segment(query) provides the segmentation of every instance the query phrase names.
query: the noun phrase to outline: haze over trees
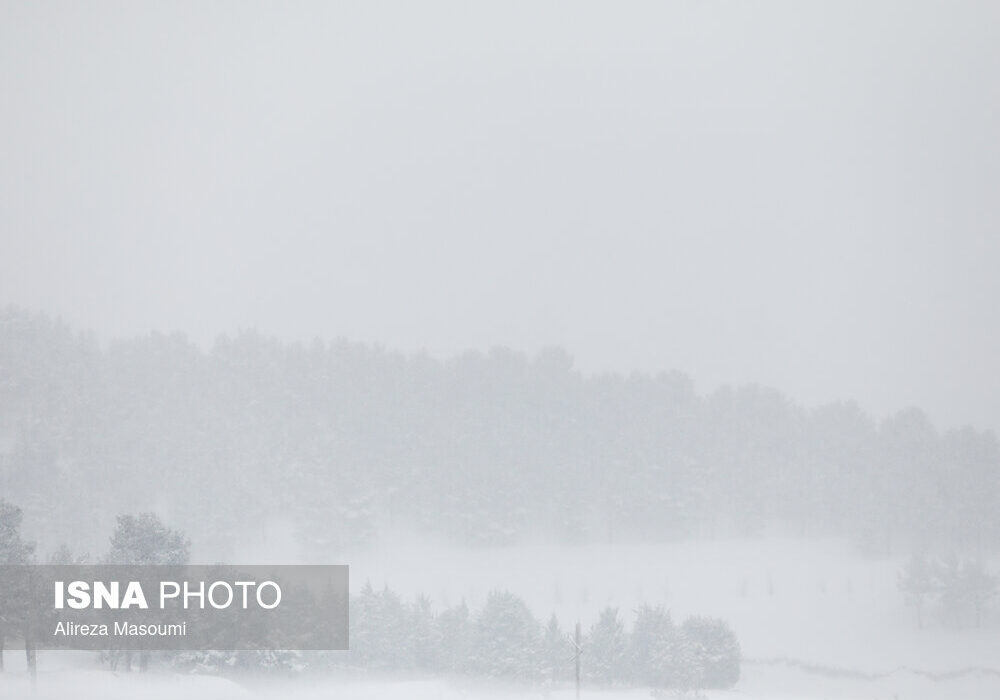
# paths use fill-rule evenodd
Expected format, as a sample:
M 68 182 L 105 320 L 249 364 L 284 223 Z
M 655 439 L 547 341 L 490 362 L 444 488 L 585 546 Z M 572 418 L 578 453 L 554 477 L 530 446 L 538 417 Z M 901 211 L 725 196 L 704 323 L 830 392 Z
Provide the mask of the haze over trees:
M 544 627 L 520 597 L 504 589 L 490 592 L 481 608 L 471 612 L 464 602 L 437 612 L 425 594 L 408 601 L 385 585 L 378 591 L 367 581 L 350 601 L 351 639 L 349 652 L 274 651 L 263 647 L 244 651 L 208 650 L 165 652 L 106 650 L 99 655 L 112 671 L 132 671 L 134 656 L 138 658 L 138 670 L 146 670 L 152 662 L 188 673 L 228 673 L 246 671 L 284 674 L 345 669 L 367 673 L 458 675 L 497 681 L 555 684 L 570 681 L 575 647 L 554 614 Z M 680 690 L 733 687 L 740 677 L 741 649 L 734 633 L 723 619 L 691 617 L 678 627 L 664 609 L 644 606 L 637 611 L 631 632 L 615 608 L 606 608 L 581 640 L 585 681 L 595 686 L 645 687 Z M 155 514 L 119 515 L 103 562 L 121 565 L 184 565 L 191 544 L 183 534 L 164 525 Z M 0 500 L 0 563 L 32 563 L 33 548 L 20 540 L 18 508 Z M 25 639 L 24 612 L 28 607 L 18 595 L 0 590 L 0 633 L 10 625 L 19 640 Z M 201 624 L 218 625 L 221 634 L 227 623 L 207 620 Z M 68 548 L 62 547 L 66 559 L 73 560 Z M 28 646 L 30 663 L 34 663 L 34 650 Z M 312 614 L 308 607 L 292 614 Z M 0 643 L 0 670 L 3 662 L 3 647 Z
M 121 515 L 117 517 L 117 525 L 111 537 L 111 547 L 106 559 L 106 563 L 120 565 L 180 565 L 188 563 L 189 558 L 190 542 L 184 535 L 164 525 L 154 513 L 142 513 L 138 515 Z
M 500 589 L 490 593 L 481 609 L 471 612 L 463 603 L 436 614 L 421 596 L 408 603 L 387 587 L 378 591 L 368 582 L 351 602 L 352 651 L 327 657 L 333 665 L 390 671 L 423 671 L 464 674 L 492 680 L 555 683 L 569 680 L 573 670 L 574 646 L 554 615 L 544 627 L 517 595 Z M 680 690 L 732 687 L 740 678 L 741 649 L 735 636 L 724 620 L 691 617 L 678 627 L 662 609 L 640 608 L 630 631 L 616 609 L 607 607 L 581 641 L 585 682 L 597 686 L 645 687 Z M 650 624 L 650 615 L 659 616 L 659 624 Z
M 179 335 L 152 335 L 100 346 L 91 338 L 47 317 L 8 309 L 0 315 L 0 493 L 22 506 L 39 541 L 96 547 L 113 525 L 111 513 L 156 510 L 182 530 L 201 533 L 209 552 L 223 559 L 240 538 L 263 538 L 276 518 L 292 524 L 303 558 L 331 560 L 347 547 L 362 546 L 382 528 L 403 528 L 470 544 L 505 544 L 542 537 L 564 542 L 613 542 L 770 533 L 846 536 L 867 553 L 888 554 L 934 550 L 981 553 L 1000 546 L 1000 450 L 994 433 L 964 429 L 940 434 L 917 408 L 878 423 L 851 403 L 805 408 L 762 386 L 727 387 L 702 397 L 683 373 L 583 376 L 559 348 L 530 357 L 504 349 L 440 360 L 349 342 L 283 343 L 253 332 L 221 338 L 206 352 Z
M 19 575 L 8 575 L 4 583 L 4 590 L 0 591 L 0 672 L 4 666 L 3 653 L 7 637 L 16 636 L 24 640 L 26 632 L 25 598 L 27 591 L 23 577 Z M 34 553 L 34 544 L 24 541 L 21 531 L 23 516 L 20 508 L 0 498 L 0 566 L 9 565 L 22 565 L 31 563 Z M 29 644 L 25 647 L 29 667 L 34 668 L 34 653 Z
M 903 594 L 908 605 L 914 609 L 918 627 L 924 627 L 927 615 L 926 611 L 931 603 L 937 603 L 937 611 L 946 625 L 953 627 L 981 627 L 985 612 L 1000 591 L 1000 578 L 989 570 L 981 560 L 971 559 L 961 559 L 953 554 L 940 558 L 933 558 L 915 554 L 898 573 L 898 587 Z

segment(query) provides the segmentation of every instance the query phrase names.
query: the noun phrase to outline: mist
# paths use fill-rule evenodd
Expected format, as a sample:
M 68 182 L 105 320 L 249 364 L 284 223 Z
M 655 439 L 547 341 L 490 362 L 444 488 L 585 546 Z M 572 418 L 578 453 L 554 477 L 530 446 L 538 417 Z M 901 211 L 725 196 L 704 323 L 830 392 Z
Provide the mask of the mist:
M 7 3 L 0 32 L 1 89 L 8 98 L 0 116 L 0 301 L 54 313 L 107 339 L 152 331 L 184 331 L 203 344 L 245 327 L 296 339 L 344 337 L 442 357 L 501 345 L 528 352 L 561 345 L 588 371 L 682 370 L 707 392 L 723 384 L 759 382 L 811 403 L 854 398 L 881 416 L 917 404 L 946 426 L 1000 426 L 1000 322 L 996 313 L 998 147 L 998 10 L 990 3 L 745 3 L 597 4 L 446 4 L 177 4 L 155 7 L 116 3 Z
M 34 647 L 22 600 L 0 600 L 0 693 L 14 697 L 295 697 L 414 698 L 607 697 L 997 697 L 1000 630 L 1000 313 L 1000 40 L 1000 5 L 984 2 L 507 2 L 20 3 L 3 0 L 0 15 L 0 565 L 114 563 L 350 564 L 350 652 L 200 650 L 139 657 Z

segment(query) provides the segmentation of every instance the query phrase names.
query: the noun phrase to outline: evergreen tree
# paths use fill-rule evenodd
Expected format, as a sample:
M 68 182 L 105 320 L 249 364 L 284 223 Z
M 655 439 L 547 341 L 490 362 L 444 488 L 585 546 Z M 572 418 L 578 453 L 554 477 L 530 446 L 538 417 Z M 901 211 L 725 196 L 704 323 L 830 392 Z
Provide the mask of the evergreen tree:
M 631 678 L 637 683 L 654 688 L 666 687 L 671 683 L 673 676 L 669 663 L 669 659 L 665 659 L 661 651 L 677 637 L 678 632 L 668 612 L 660 606 L 641 605 L 637 611 L 633 631 L 629 638 L 629 665 Z
M 558 618 L 553 613 L 543 632 L 542 643 L 542 666 L 541 671 L 544 678 L 553 683 L 564 681 L 571 677 L 573 665 L 572 660 L 574 651 L 560 625 Z
M 110 564 L 143 565 L 186 565 L 189 559 L 190 542 L 183 534 L 164 525 L 154 513 L 142 513 L 137 516 L 123 515 L 117 517 L 117 526 L 111 538 L 111 548 L 105 560 Z
M 142 513 L 136 516 L 130 515 L 119 515 L 116 520 L 116 527 L 110 539 L 111 547 L 105 559 L 107 564 L 136 566 L 159 565 L 184 566 L 189 561 L 190 542 L 183 534 L 164 525 L 154 513 Z M 110 650 L 105 655 L 113 671 L 121 661 L 125 661 L 125 671 L 131 671 L 133 654 L 129 651 Z M 148 651 L 139 651 L 139 670 L 146 671 L 151 656 Z
M 28 606 L 26 600 L 30 590 L 22 572 L 11 571 L 0 590 L 0 671 L 3 670 L 3 655 L 5 638 L 10 633 L 18 633 L 24 636 L 26 627 Z M 23 518 L 22 510 L 0 498 L 0 565 L 25 565 L 32 561 L 34 553 L 34 545 L 26 542 L 22 539 L 20 530 Z M 34 652 L 26 638 L 26 650 L 29 664 L 33 670 Z
M 409 628 L 410 618 L 409 612 L 398 595 L 385 586 L 382 591 L 376 592 L 368 580 L 357 597 L 351 601 L 351 658 L 353 663 L 370 670 L 404 670 L 412 667 L 412 639 Z
M 972 624 L 977 628 L 981 626 L 983 617 L 988 604 L 998 592 L 998 582 L 997 577 L 989 573 L 980 561 L 967 561 L 961 562 L 952 556 L 947 562 L 943 570 L 941 597 L 942 606 L 953 624 L 964 624 L 971 620 Z
M 0 564 L 12 564 L 16 565 L 30 563 L 34 552 L 34 545 L 23 541 L 20 531 L 23 519 L 23 514 L 20 508 L 0 498 Z
M 652 664 L 659 682 L 655 689 L 669 689 L 676 692 L 686 692 L 698 689 L 702 678 L 702 671 L 692 648 L 682 631 L 678 628 L 677 633 L 661 639 L 654 647 L 652 658 Z
M 469 611 L 464 599 L 459 605 L 446 609 L 434 619 L 434 636 L 433 640 L 436 660 L 436 668 L 448 672 L 462 672 L 470 668 L 471 644 L 471 625 Z
M 587 679 L 602 684 L 615 684 L 627 678 L 626 672 L 628 645 L 623 623 L 619 617 L 617 609 L 609 607 L 600 612 L 598 621 L 592 626 L 585 645 L 587 662 L 585 666 Z
M 380 525 L 446 535 L 466 543 L 509 542 L 536 533 L 584 539 L 666 538 L 738 528 L 789 527 L 805 534 L 850 534 L 858 544 L 884 555 L 905 546 L 986 554 L 1000 547 L 1000 445 L 993 433 L 965 429 L 940 435 L 919 411 L 904 411 L 877 426 L 853 404 L 804 410 L 771 390 L 743 386 L 699 397 L 683 374 L 584 377 L 562 351 L 544 351 L 534 360 L 510 351 L 472 352 L 445 362 L 344 341 L 303 346 L 249 333 L 219 340 L 207 353 L 183 337 L 156 334 L 103 347 L 46 316 L 0 309 L 0 397 L 5 427 L 0 452 L 0 491 L 21 503 L 46 539 L 93 547 L 102 516 L 159 500 L 169 504 L 183 530 L 203 533 L 203 546 L 222 552 L 241 536 L 265 539 L 264 525 L 280 513 L 299 513 L 291 525 L 307 553 L 334 555 L 347 543 L 366 541 Z
M 538 676 L 541 663 L 540 654 L 540 624 L 531 614 L 523 600 L 507 591 L 494 591 L 489 594 L 485 605 L 477 617 L 473 629 L 472 652 L 472 669 L 485 677 L 522 680 L 532 680 Z
M 434 616 L 430 600 L 425 594 L 419 594 L 409 608 L 410 618 L 408 626 L 414 666 L 418 669 L 425 670 L 433 670 L 437 662 L 437 653 L 435 641 Z
M 914 607 L 918 628 L 922 628 L 924 624 L 924 612 L 927 602 L 940 593 L 942 584 L 941 577 L 942 573 L 940 567 L 933 561 L 919 555 L 914 555 L 898 573 L 897 586 L 904 595 L 908 606 Z
M 697 688 L 729 688 L 736 684 L 740 677 L 741 650 L 736 636 L 726 622 L 715 618 L 699 617 L 689 617 L 682 625 L 681 632 L 693 658 L 693 668 L 698 669 Z
M 79 565 L 87 563 L 89 559 L 89 554 L 75 555 L 67 544 L 63 543 L 48 555 L 46 563 L 52 565 Z

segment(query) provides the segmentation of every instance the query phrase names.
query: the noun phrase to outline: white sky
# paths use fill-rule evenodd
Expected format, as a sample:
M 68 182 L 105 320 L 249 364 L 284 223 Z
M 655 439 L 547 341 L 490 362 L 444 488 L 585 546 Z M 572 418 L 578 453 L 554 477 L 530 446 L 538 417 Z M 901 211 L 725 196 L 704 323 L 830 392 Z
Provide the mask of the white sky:
M 289 339 L 342 336 L 441 355 L 499 344 L 529 351 L 551 344 L 565 345 L 582 369 L 682 369 L 705 391 L 725 382 L 767 383 L 807 403 L 852 397 L 879 414 L 917 403 L 942 425 L 1000 426 L 1000 3 L 943 2 L 403 3 L 54 3 L 1 1 L 0 6 L 0 301 L 56 314 L 105 337 L 179 328 L 205 344 L 219 332 L 253 326 Z

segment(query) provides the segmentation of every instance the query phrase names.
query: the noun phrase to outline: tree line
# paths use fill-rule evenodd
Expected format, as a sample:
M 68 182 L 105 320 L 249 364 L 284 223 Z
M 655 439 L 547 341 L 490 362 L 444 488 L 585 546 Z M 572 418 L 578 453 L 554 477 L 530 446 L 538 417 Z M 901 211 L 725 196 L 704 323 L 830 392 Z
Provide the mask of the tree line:
M 737 637 L 723 620 L 691 616 L 678 625 L 664 608 L 645 605 L 635 611 L 633 628 L 628 631 L 618 610 L 608 606 L 580 640 L 570 638 L 554 614 L 544 626 L 518 595 L 500 590 L 491 592 L 481 610 L 471 611 L 464 602 L 437 613 L 426 595 L 407 602 L 387 586 L 378 591 L 368 581 L 350 601 L 350 652 L 312 652 L 271 650 L 158 652 L 110 650 L 100 656 L 112 670 L 146 669 L 152 661 L 190 672 L 215 673 L 246 671 L 294 673 L 340 669 L 388 673 L 429 673 L 531 683 L 567 683 L 573 678 L 575 654 L 580 653 L 584 681 L 599 686 L 647 686 L 652 688 L 683 690 L 732 687 L 739 679 L 741 654 Z M 120 515 L 101 563 L 135 565 L 187 565 L 190 555 L 190 542 L 182 533 L 164 525 L 156 515 Z M 20 509 L 0 499 L 0 564 L 35 564 L 34 547 L 22 539 Z M 9 637 L 24 642 L 31 672 L 35 663 L 23 601 L 5 580 L 0 596 L 0 669 L 3 661 L 3 640 Z M 47 563 L 82 563 L 89 557 L 73 555 L 65 545 L 47 559 Z M 291 613 L 309 616 L 308 609 Z
M 217 558 L 270 536 L 269 523 L 290 523 L 302 555 L 317 561 L 335 561 L 347 547 L 360 546 L 384 527 L 427 533 L 472 545 L 508 544 L 540 537 L 565 542 L 663 540 L 772 532 L 848 537 L 862 550 L 879 554 L 932 550 L 980 553 L 1000 546 L 1000 450 L 994 433 L 965 429 L 940 432 L 915 408 L 877 422 L 851 402 L 803 408 L 773 390 L 756 386 L 728 387 L 700 396 L 684 373 L 584 375 L 563 350 L 549 349 L 531 357 L 501 348 L 441 360 L 347 341 L 281 342 L 250 331 L 222 337 L 203 351 L 181 335 L 148 335 L 101 346 L 90 336 L 44 316 L 9 310 L 0 313 L 0 493 L 22 504 L 34 534 L 47 543 L 88 537 L 94 547 L 113 524 L 111 514 L 136 509 L 161 511 L 186 531 L 205 534 L 204 546 Z
M 545 624 L 534 617 L 523 600 L 508 591 L 492 591 L 480 611 L 471 611 L 464 602 L 436 614 L 424 595 L 408 603 L 387 587 L 377 590 L 368 582 L 351 603 L 352 634 L 351 651 L 335 662 L 340 664 L 393 671 L 409 669 L 462 674 L 500 680 L 566 683 L 574 677 L 574 659 L 579 649 L 583 682 L 601 686 L 635 686 L 681 690 L 731 687 L 739 680 L 741 653 L 736 636 L 723 620 L 691 616 L 678 625 L 663 607 L 643 605 L 634 612 L 632 629 L 626 630 L 624 617 L 613 607 L 605 608 L 578 644 L 554 614 Z
M 907 603 L 914 611 L 918 628 L 923 628 L 929 611 L 945 624 L 954 627 L 981 627 L 995 599 L 1000 591 L 1000 577 L 990 571 L 981 559 L 964 559 L 951 553 L 945 556 L 913 555 L 898 573 L 897 584 Z

